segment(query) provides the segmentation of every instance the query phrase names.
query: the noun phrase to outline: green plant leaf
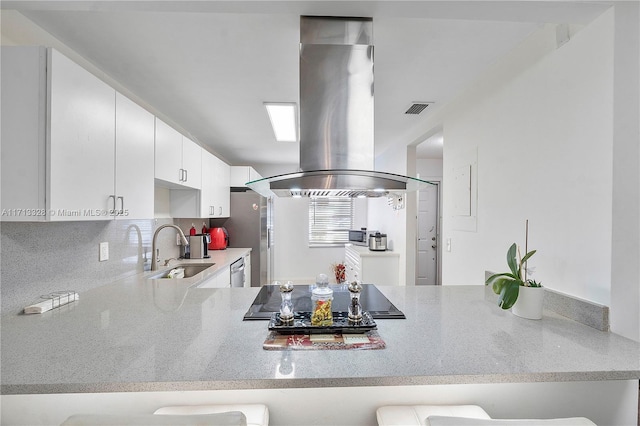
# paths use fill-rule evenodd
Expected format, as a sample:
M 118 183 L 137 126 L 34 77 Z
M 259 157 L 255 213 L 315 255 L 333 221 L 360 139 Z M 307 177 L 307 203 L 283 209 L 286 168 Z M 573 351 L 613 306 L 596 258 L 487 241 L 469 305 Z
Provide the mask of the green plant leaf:
M 502 277 L 497 279 L 492 283 L 492 288 L 495 294 L 501 294 L 502 291 L 504 287 L 515 281 L 513 278 Z
M 523 264 L 532 256 L 536 253 L 536 250 L 532 250 L 525 255 L 521 261 L 521 264 Z
M 510 309 L 517 300 L 519 294 L 519 290 L 520 282 L 515 280 L 507 283 L 502 287 L 498 301 L 498 305 L 505 310 Z
M 501 291 L 506 282 L 511 281 L 517 280 L 517 277 L 510 273 L 498 273 L 500 274 L 495 274 L 486 279 L 485 285 L 491 285 L 493 290 L 495 294 L 500 294 Z
M 513 243 L 508 250 L 507 255 L 507 261 L 509 268 L 513 274 L 513 275 L 518 276 L 519 276 L 518 266 L 516 258 L 517 247 L 515 243 Z
M 514 279 L 518 279 L 519 278 L 510 273 L 497 273 L 499 274 L 495 274 L 486 279 L 485 284 L 487 285 L 492 284 L 492 282 L 496 279 L 500 277 L 509 277 Z

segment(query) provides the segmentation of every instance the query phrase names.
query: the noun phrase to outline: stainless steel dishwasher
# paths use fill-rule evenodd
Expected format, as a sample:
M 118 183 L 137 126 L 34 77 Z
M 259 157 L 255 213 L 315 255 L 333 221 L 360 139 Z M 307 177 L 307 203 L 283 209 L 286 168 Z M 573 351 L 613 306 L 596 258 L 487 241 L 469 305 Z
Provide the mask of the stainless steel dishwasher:
M 231 287 L 244 287 L 245 275 L 245 270 L 244 257 L 242 257 L 230 265 L 230 269 L 231 281 Z

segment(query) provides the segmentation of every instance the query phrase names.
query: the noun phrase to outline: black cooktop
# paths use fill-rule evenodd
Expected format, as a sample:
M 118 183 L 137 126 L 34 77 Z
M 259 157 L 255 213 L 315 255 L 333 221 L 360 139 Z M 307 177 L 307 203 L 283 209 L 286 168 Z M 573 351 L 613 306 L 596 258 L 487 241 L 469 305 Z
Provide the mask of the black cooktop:
M 368 311 L 374 319 L 406 319 L 405 315 L 399 310 L 372 284 L 363 284 L 360 300 L 363 310 Z M 262 287 L 242 320 L 270 320 L 272 313 L 279 312 L 281 301 L 279 287 L 275 285 L 267 285 Z M 315 285 L 295 285 L 292 294 L 293 307 L 295 312 L 312 312 L 311 292 Z M 332 303 L 332 312 L 347 312 L 350 299 L 347 284 L 341 285 L 330 285 L 334 293 L 334 299 Z

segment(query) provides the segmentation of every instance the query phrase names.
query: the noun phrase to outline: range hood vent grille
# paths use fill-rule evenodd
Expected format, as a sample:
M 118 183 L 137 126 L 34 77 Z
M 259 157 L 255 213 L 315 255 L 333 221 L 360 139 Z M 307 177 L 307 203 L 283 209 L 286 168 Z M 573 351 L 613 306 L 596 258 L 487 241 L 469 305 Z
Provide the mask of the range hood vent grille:
M 317 197 L 338 197 L 361 198 L 368 198 L 380 196 L 385 196 L 389 193 L 387 191 L 383 192 L 377 192 L 372 195 L 371 191 L 361 190 L 299 190 L 301 191 L 291 190 L 291 197 L 308 197 L 312 198 Z

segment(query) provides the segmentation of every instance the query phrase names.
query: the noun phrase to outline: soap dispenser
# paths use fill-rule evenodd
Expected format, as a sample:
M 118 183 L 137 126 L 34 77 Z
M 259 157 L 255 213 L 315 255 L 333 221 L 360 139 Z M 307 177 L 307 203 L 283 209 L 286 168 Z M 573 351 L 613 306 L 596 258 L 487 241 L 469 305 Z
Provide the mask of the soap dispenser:
M 333 291 L 329 286 L 329 280 L 327 274 L 319 274 L 316 278 L 316 286 L 312 291 L 312 295 L 311 297 L 313 308 L 311 319 L 311 324 L 314 326 L 331 326 L 333 323 L 332 307 Z

